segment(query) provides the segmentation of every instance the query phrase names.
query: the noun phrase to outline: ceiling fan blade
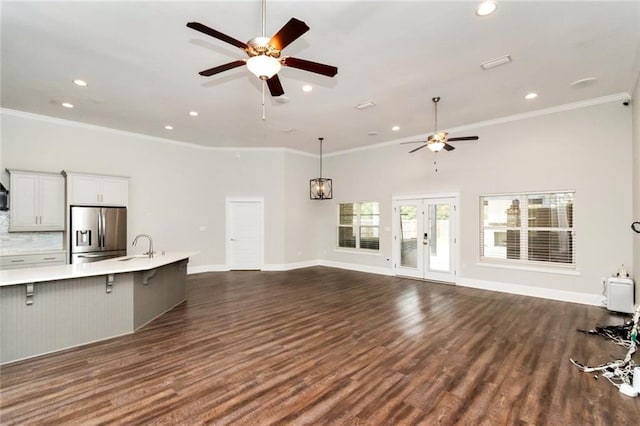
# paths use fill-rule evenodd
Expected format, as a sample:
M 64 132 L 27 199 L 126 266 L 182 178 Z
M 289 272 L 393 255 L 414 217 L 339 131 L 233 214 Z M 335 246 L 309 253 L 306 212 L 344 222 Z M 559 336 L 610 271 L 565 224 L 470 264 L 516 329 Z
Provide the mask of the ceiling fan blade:
M 450 151 L 454 150 L 456 148 L 450 145 L 445 143 L 443 147 L 445 150 Z
M 267 85 L 272 96 L 276 97 L 284 94 L 284 91 L 278 76 L 276 73 L 274 76 L 267 80 L 266 81 Z
M 337 67 L 318 63 L 306 60 L 290 57 L 285 57 L 282 63 L 286 66 L 295 68 L 327 76 L 332 77 L 336 75 L 338 71 Z
M 248 49 L 248 45 L 245 43 L 240 41 L 198 22 L 190 22 L 186 25 L 188 27 L 230 44 L 244 50 Z
M 429 145 L 425 143 L 425 144 L 421 146 L 410 151 L 408 152 L 411 153 L 412 153 L 424 148 L 428 146 Z
M 446 140 L 450 142 L 453 141 L 464 141 L 473 140 L 477 140 L 480 138 L 477 136 L 469 136 L 467 137 L 457 137 L 449 138 Z
M 244 65 L 247 63 L 243 60 L 239 60 L 222 65 L 215 67 L 199 72 L 200 75 L 205 76 L 209 76 L 228 70 Z
M 427 142 L 423 140 L 419 141 L 402 142 L 400 143 L 401 145 L 406 144 L 424 143 L 425 143 Z
M 304 22 L 295 18 L 292 18 L 270 39 L 269 44 L 273 47 L 279 50 L 283 49 L 310 29 Z

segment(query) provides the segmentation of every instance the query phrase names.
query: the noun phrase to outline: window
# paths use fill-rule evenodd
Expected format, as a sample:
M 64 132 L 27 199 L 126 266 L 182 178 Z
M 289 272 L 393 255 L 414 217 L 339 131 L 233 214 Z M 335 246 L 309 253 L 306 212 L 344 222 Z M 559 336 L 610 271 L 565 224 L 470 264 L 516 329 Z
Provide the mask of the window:
M 338 207 L 337 242 L 338 247 L 343 248 L 375 250 L 379 250 L 379 224 L 380 218 L 379 207 L 379 203 L 375 202 L 363 202 L 361 203 L 340 203 Z
M 481 196 L 480 257 L 482 261 L 570 267 L 575 268 L 575 254 L 574 249 L 575 233 L 573 225 L 573 212 L 574 192 L 555 192 L 551 193 L 537 193 L 489 196 Z

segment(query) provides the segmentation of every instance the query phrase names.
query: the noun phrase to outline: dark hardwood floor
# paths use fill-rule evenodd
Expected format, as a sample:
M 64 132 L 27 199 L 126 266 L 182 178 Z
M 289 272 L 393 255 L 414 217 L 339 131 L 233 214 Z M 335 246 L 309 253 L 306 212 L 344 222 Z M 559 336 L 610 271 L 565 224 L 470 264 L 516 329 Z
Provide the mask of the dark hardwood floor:
M 238 272 L 201 274 L 188 277 L 188 301 L 134 334 L 1 367 L 0 424 L 22 424 L 294 424 L 494 424 L 607 425 L 638 424 L 640 417 L 640 398 L 625 397 L 603 378 L 577 371 L 569 362 L 569 356 L 591 365 L 621 358 L 625 349 L 596 336 L 577 333 L 575 328 L 591 328 L 597 324 L 620 324 L 625 318 L 612 316 L 601 308 L 321 267 L 286 272 Z

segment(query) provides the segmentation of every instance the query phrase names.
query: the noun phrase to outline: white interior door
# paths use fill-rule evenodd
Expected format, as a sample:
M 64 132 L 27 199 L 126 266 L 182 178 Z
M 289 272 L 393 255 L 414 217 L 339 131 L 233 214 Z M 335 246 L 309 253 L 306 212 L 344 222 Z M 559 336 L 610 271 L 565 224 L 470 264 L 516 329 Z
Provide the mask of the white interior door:
M 247 200 L 227 199 L 227 264 L 231 270 L 257 270 L 261 269 L 263 262 L 263 200 Z
M 393 201 L 394 239 L 394 269 L 396 275 L 445 282 L 454 283 L 456 274 L 455 258 L 457 238 L 455 234 L 457 229 L 456 218 L 456 197 L 440 197 L 436 198 L 405 199 Z

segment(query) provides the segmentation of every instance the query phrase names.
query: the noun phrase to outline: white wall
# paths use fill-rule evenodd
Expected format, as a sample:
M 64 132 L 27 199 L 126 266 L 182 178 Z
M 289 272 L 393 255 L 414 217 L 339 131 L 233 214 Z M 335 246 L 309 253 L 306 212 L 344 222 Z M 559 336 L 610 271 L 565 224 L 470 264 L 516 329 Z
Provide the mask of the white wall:
M 192 259 L 190 266 L 210 266 L 222 268 L 225 263 L 225 196 L 263 196 L 265 201 L 265 264 L 270 265 L 281 265 L 285 263 L 285 220 L 291 219 L 285 217 L 285 157 L 291 166 L 299 157 L 303 163 L 309 161 L 308 157 L 281 150 L 215 150 L 199 148 L 193 145 L 162 142 L 145 136 L 5 110 L 2 114 L 2 163 L 4 167 L 55 172 L 63 170 L 101 174 L 130 176 L 129 241 L 138 233 L 148 233 L 154 237 L 154 248 L 158 250 L 195 250 L 201 253 Z M 294 256 L 297 261 L 315 259 L 315 253 L 307 247 L 301 247 L 301 255 Z M 296 169 L 287 173 L 288 179 L 304 183 L 305 175 L 298 178 Z M 306 196 L 303 189 L 300 197 Z
M 323 206 L 323 226 L 327 231 L 335 227 L 335 209 L 338 202 L 373 200 L 381 203 L 381 254 L 375 257 L 335 251 L 335 232 L 323 233 L 321 254 L 330 261 L 365 265 L 371 268 L 389 268 L 391 255 L 391 199 L 394 194 L 460 193 L 460 260 L 458 274 L 459 283 L 474 285 L 474 281 L 501 287 L 505 284 L 531 287 L 546 292 L 577 292 L 594 296 L 602 292 L 601 278 L 617 271 L 622 262 L 631 269 L 633 240 L 628 230 L 632 215 L 632 161 L 631 110 L 617 101 L 463 131 L 460 135 L 480 135 L 479 142 L 457 142 L 455 151 L 434 154 L 427 149 L 408 155 L 411 146 L 399 144 L 331 156 L 326 159 L 326 175 L 334 179 L 334 202 Z M 536 191 L 543 190 L 575 190 L 576 259 L 580 276 L 573 276 L 503 269 L 479 266 L 479 196 L 483 194 Z M 434 171 L 433 160 L 437 160 L 438 173 Z
M 585 300 L 579 294 L 596 295 L 602 292 L 600 278 L 615 272 L 623 262 L 632 273 L 640 269 L 633 255 L 634 238 L 628 230 L 633 217 L 633 147 L 638 147 L 638 131 L 632 139 L 632 115 L 638 128 L 638 108 L 628 108 L 616 101 L 465 130 L 459 134 L 479 134 L 480 142 L 458 142 L 456 151 L 434 154 L 425 149 L 409 156 L 409 146 L 395 144 L 325 157 L 323 176 L 334 178 L 334 200 L 312 202 L 308 197 L 308 181 L 317 175 L 318 157 L 281 150 L 240 150 L 206 149 L 190 145 L 164 142 L 150 137 L 5 110 L 2 114 L 2 166 L 47 171 L 66 170 L 131 176 L 129 240 L 138 233 L 152 234 L 157 250 L 196 250 L 201 252 L 191 263 L 202 270 L 222 268 L 225 262 L 225 196 L 262 196 L 265 200 L 265 261 L 267 269 L 312 264 L 317 261 L 378 272 L 391 272 L 391 199 L 393 194 L 460 193 L 460 242 L 459 282 L 464 285 L 526 286 L 543 294 L 559 291 L 577 295 L 575 300 Z M 479 253 L 479 195 L 492 193 L 576 189 L 576 253 L 579 276 L 572 276 L 491 268 L 477 265 Z M 335 251 L 336 204 L 340 202 L 378 200 L 381 207 L 381 254 L 365 255 Z M 640 104 L 637 89 L 634 102 Z M 440 171 L 434 172 L 434 158 Z M 636 152 L 636 172 L 640 163 Z
M 312 155 L 303 156 L 286 152 L 285 157 L 285 173 L 284 182 L 285 204 L 286 208 L 284 213 L 285 223 L 285 263 L 291 267 L 304 266 L 311 261 L 319 260 L 317 238 L 321 231 L 318 225 L 319 207 L 319 201 L 309 200 L 309 180 L 318 176 L 319 159 Z

